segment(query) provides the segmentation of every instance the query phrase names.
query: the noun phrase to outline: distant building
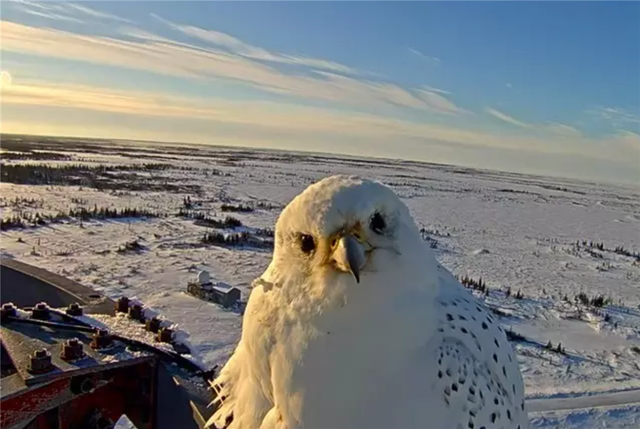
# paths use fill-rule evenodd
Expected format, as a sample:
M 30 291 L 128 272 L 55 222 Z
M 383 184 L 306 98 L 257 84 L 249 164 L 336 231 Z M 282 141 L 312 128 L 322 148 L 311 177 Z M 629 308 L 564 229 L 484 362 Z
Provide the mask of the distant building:
M 198 272 L 197 280 L 194 282 L 189 282 L 187 286 L 187 292 L 192 295 L 204 300 L 210 301 L 226 307 L 232 307 L 240 301 L 241 297 L 241 293 L 239 289 L 223 282 L 212 282 L 209 273 L 205 270 Z

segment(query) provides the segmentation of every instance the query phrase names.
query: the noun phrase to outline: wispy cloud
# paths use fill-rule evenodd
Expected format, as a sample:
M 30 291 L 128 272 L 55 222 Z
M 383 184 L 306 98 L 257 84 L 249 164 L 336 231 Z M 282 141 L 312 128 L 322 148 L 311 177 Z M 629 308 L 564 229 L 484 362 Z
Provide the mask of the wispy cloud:
M 447 95 L 451 95 L 452 93 L 449 91 L 444 90 L 436 88 L 431 86 L 425 85 L 423 85 L 421 89 L 426 91 L 431 92 Z
M 465 130 L 451 126 L 427 124 L 377 115 L 353 112 L 342 112 L 331 109 L 263 101 L 238 101 L 178 96 L 154 92 L 128 91 L 72 84 L 55 84 L 39 81 L 26 81 L 2 89 L 2 107 L 10 112 L 13 105 L 80 109 L 123 114 L 140 117 L 155 118 L 164 122 L 168 120 L 200 120 L 208 124 L 223 124 L 237 126 L 244 137 L 253 132 L 252 139 L 259 140 L 259 135 L 266 130 L 298 140 L 323 137 L 353 138 L 365 141 L 415 141 L 436 142 L 478 148 L 499 148 L 515 150 L 533 150 L 543 153 L 573 153 L 604 158 L 614 158 L 622 153 L 627 160 L 633 154 L 640 155 L 640 135 L 628 132 L 620 133 L 595 141 L 579 135 L 567 136 L 563 145 L 557 145 L 553 140 L 528 133 L 506 135 L 475 130 Z
M 331 61 L 300 56 L 291 55 L 269 51 L 265 49 L 245 42 L 231 35 L 216 31 L 203 29 L 198 27 L 182 25 L 177 24 L 163 18 L 155 14 L 151 14 L 153 17 L 167 25 L 171 28 L 191 37 L 206 42 L 211 45 L 224 49 L 231 53 L 244 57 L 263 61 L 297 65 L 347 74 L 358 74 L 358 71 L 350 67 Z
M 131 41 L 111 37 L 91 36 L 51 29 L 39 28 L 3 21 L 0 26 L 3 37 L 2 50 L 52 57 L 62 58 L 197 79 L 225 79 L 270 93 L 294 96 L 309 100 L 334 102 L 354 107 L 405 108 L 445 114 L 455 114 L 461 112 L 452 101 L 439 94 L 420 89 L 405 89 L 395 84 L 353 77 L 329 71 L 296 74 L 290 71 L 285 73 L 274 66 L 250 57 L 263 55 L 260 50 L 251 50 L 242 44 L 243 55 L 230 51 L 191 45 L 174 41 L 142 31 L 126 30 L 128 35 L 134 34 L 138 40 Z M 229 40 L 221 36 L 228 47 L 234 44 Z M 307 58 L 305 65 L 316 64 L 319 60 L 311 62 Z
M 432 90 L 424 89 L 419 89 L 415 91 L 417 91 L 421 99 L 433 110 L 441 113 L 450 114 L 459 114 L 467 112 L 456 105 L 448 99 L 443 96 L 442 92 L 438 93 Z
M 531 124 L 526 123 L 519 120 L 511 116 L 490 107 L 486 107 L 485 112 L 494 117 L 503 121 L 519 127 L 526 128 L 531 128 Z
M 78 23 L 83 23 L 83 21 L 77 18 L 60 14 L 53 12 L 48 12 L 32 9 L 25 8 L 21 11 L 30 15 L 53 20 L 58 21 L 62 21 Z
M 108 13 L 96 10 L 83 5 L 67 2 L 35 2 L 23 0 L 14 0 L 8 3 L 18 8 L 23 12 L 28 14 L 53 20 L 80 23 L 87 23 L 82 18 L 90 17 L 102 20 L 116 21 L 126 23 L 133 23 L 130 20 Z
M 125 23 L 132 23 L 132 21 L 112 14 L 92 9 L 83 5 L 72 3 L 68 3 L 66 4 L 69 9 L 88 16 L 101 19 L 117 21 Z
M 506 83 L 505 86 L 508 88 L 512 89 L 513 87 L 514 86 L 510 83 Z
M 615 128 L 631 125 L 638 127 L 634 124 L 640 124 L 640 112 L 632 112 L 623 108 L 598 106 L 587 111 L 587 113 L 599 119 L 607 121 Z
M 408 52 L 422 59 L 434 64 L 439 64 L 442 62 L 440 58 L 434 56 L 430 56 L 423 53 L 413 48 L 410 47 L 406 48 Z
M 547 131 L 560 136 L 573 137 L 580 136 L 581 132 L 577 129 L 568 125 L 559 123 L 550 123 L 552 124 L 545 125 L 544 128 Z
M 487 106 L 484 110 L 488 114 L 502 121 L 518 127 L 527 129 L 534 133 L 552 135 L 557 138 L 561 138 L 565 140 L 568 138 L 578 138 L 582 136 L 582 134 L 577 128 L 564 124 L 555 122 L 547 123 L 530 123 L 519 120 L 510 115 Z

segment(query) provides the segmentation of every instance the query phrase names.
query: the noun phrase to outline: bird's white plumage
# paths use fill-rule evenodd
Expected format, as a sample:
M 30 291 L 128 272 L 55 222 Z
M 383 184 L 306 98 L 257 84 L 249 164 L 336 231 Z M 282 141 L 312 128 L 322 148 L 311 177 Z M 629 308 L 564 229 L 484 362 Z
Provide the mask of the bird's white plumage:
M 450 429 L 528 428 L 522 380 L 513 351 L 505 335 L 490 313 L 467 292 L 448 271 L 438 265 L 428 246 L 424 244 L 409 211 L 389 188 L 374 182 L 346 176 L 332 176 L 309 187 L 286 207 L 276 224 L 276 244 L 271 265 L 255 283 L 244 315 L 242 336 L 236 350 L 215 381 L 218 391 L 218 407 L 209 423 L 232 429 L 363 428 L 427 428 Z M 346 233 L 353 234 L 368 251 L 359 284 L 350 274 L 338 270 L 332 256 L 334 239 Z M 300 250 L 300 235 L 314 236 L 316 247 L 310 254 Z M 371 226 L 373 214 L 380 213 L 386 227 L 381 231 Z

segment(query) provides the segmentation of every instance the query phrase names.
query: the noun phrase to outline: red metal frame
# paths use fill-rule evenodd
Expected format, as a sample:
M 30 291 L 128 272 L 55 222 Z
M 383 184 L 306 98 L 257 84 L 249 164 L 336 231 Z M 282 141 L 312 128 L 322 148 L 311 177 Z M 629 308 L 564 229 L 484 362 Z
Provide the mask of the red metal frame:
M 88 393 L 72 392 L 72 376 L 26 389 L 0 403 L 0 426 L 6 428 L 32 421 L 25 427 L 31 429 L 63 429 L 100 428 L 96 421 L 101 418 L 103 422 L 116 422 L 124 413 L 138 429 L 154 429 L 156 425 L 156 398 L 157 368 L 155 359 L 149 361 L 102 371 L 97 371 L 81 377 L 89 378 L 96 388 Z

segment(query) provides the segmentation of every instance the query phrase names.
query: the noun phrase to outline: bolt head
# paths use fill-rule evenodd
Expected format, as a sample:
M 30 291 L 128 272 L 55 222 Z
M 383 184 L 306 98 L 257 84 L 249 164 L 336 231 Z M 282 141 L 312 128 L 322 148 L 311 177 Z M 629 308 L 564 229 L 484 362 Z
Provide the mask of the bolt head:
M 47 308 L 47 304 L 43 302 L 36 304 L 35 308 L 39 310 L 45 310 Z
M 2 309 L 8 311 L 16 309 L 13 303 L 6 303 L 2 305 Z
M 173 335 L 173 330 L 169 328 L 160 328 L 157 335 L 157 340 L 161 342 L 171 342 Z
M 67 341 L 67 344 L 70 346 L 77 346 L 79 344 L 79 340 L 76 338 L 72 338 Z
M 34 357 L 39 358 L 46 358 L 49 354 L 47 350 L 45 349 L 41 349 L 34 352 Z

